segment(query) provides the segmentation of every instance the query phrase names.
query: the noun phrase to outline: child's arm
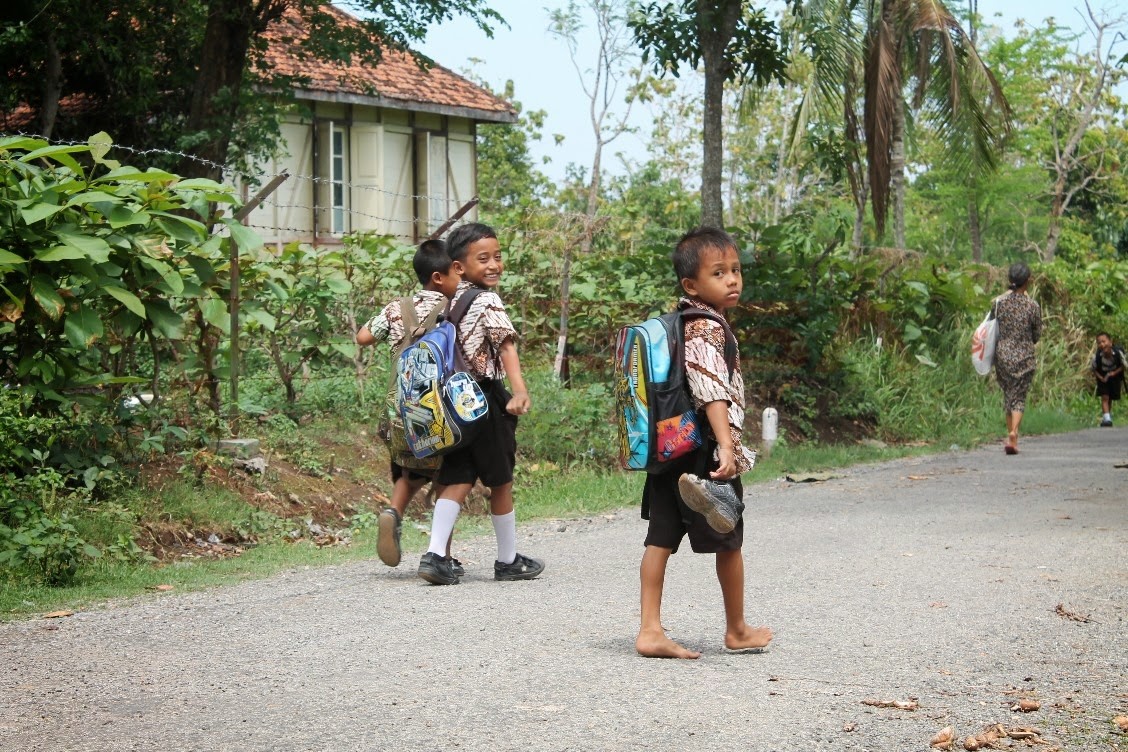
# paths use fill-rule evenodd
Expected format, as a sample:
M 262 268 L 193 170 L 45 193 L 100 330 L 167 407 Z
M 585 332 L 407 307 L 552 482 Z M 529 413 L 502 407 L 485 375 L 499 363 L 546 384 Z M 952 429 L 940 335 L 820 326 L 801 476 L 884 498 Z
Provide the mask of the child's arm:
M 386 308 L 379 313 L 372 317 L 357 333 L 355 337 L 356 343 L 361 346 L 367 346 L 375 344 L 387 338 L 389 333 L 388 309 Z
M 507 404 L 506 409 L 508 413 L 515 415 L 526 414 L 532 405 L 523 378 L 516 346 L 511 336 L 503 342 L 499 350 L 499 356 L 513 391 L 512 397 Z
M 728 480 L 737 474 L 737 468 L 728 417 L 728 403 L 724 400 L 715 400 L 703 406 L 708 421 L 718 445 L 717 453 L 719 464 L 717 470 L 711 472 L 710 476 L 716 480 Z

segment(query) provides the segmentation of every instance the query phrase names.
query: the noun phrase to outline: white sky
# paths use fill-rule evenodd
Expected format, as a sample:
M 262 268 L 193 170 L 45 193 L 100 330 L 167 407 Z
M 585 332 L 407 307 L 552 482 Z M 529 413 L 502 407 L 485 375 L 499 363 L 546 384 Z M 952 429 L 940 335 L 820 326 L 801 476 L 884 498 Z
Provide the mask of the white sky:
M 550 157 L 551 163 L 540 167 L 551 179 L 560 180 L 569 161 L 589 167 L 594 140 L 588 116 L 588 102 L 563 42 L 547 33 L 548 9 L 563 7 L 567 0 L 489 0 L 488 4 L 506 19 L 511 29 L 498 28 L 492 40 L 464 18 L 432 30 L 421 50 L 444 66 L 464 74 L 471 69 L 499 92 L 509 78 L 515 82 L 515 97 L 528 110 L 544 109 L 547 113 L 543 141 L 532 146 L 534 158 Z M 1084 0 L 979 0 L 979 12 L 986 22 L 998 25 L 1007 33 L 1020 18 L 1034 25 L 1052 16 L 1059 25 L 1083 30 Z M 645 142 L 653 116 L 645 107 L 633 114 L 632 121 L 642 129 L 640 135 L 625 134 L 605 149 L 604 168 L 613 173 L 625 172 L 614 153 L 622 151 L 637 161 L 645 157 Z M 1128 11 L 1123 0 L 1091 0 L 1094 10 L 1104 10 L 1111 16 Z M 564 140 L 560 146 L 554 144 L 553 134 L 563 134 Z M 470 60 L 476 58 L 482 61 L 472 66 Z

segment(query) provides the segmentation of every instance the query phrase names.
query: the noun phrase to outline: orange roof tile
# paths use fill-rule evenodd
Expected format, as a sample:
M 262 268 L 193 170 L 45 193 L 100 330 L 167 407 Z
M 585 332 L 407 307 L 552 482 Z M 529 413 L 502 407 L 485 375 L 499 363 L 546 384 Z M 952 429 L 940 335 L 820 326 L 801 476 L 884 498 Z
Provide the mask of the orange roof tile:
M 512 105 L 459 75 L 437 64 L 428 69 L 421 68 L 409 53 L 385 48 L 380 64 L 372 67 L 356 61 L 346 64 L 312 59 L 301 51 L 300 42 L 308 36 L 305 19 L 291 6 L 284 16 L 270 25 L 264 34 L 268 44 L 264 61 L 277 73 L 288 76 L 299 76 L 309 81 L 299 90 L 307 94 L 325 94 L 351 101 L 402 109 L 460 115 L 476 120 L 495 122 L 516 122 L 516 112 Z M 322 8 L 337 16 L 340 24 L 359 25 L 360 20 L 332 4 Z

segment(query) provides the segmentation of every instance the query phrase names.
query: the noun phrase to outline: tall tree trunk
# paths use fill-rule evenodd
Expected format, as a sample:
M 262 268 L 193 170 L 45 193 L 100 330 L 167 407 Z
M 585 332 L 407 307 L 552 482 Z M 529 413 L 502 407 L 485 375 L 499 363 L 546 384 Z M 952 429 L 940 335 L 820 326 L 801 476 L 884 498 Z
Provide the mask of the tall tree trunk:
M 50 138 L 56 123 L 62 87 L 62 63 L 54 31 L 50 30 L 47 37 L 46 68 L 44 76 L 43 100 L 40 109 L 40 124 L 39 133 L 45 138 Z
M 559 381 L 566 384 L 570 377 L 567 350 L 569 327 L 570 303 L 570 276 L 573 257 L 572 245 L 568 244 L 564 250 L 561 289 L 561 309 L 557 350 L 554 363 L 554 372 Z M 603 142 L 597 132 L 591 179 L 589 183 L 583 230 L 580 242 L 579 253 L 583 256 L 591 252 L 595 219 L 598 208 L 598 199 L 601 186 L 601 157 Z
M 855 205 L 855 215 L 853 227 L 852 244 L 851 253 L 854 258 L 860 258 L 862 250 L 865 212 L 865 200 L 860 203 Z
M 726 46 L 735 32 L 742 8 L 740 0 L 727 0 L 721 3 L 709 0 L 697 0 L 696 4 L 705 80 L 703 115 L 703 153 L 701 193 L 702 199 L 702 224 L 724 227 L 722 188 L 723 162 L 723 106 L 724 84 L 727 77 L 728 65 L 724 55 Z
M 973 191 L 968 203 L 968 214 L 969 232 L 972 250 L 972 257 L 975 262 L 982 262 L 983 258 L 983 250 L 980 221 L 980 216 L 976 194 Z
M 905 248 L 905 217 L 904 213 L 906 184 L 905 177 L 905 104 L 898 99 L 895 106 L 893 122 L 892 143 L 890 159 L 890 176 L 892 207 L 894 227 L 894 246 L 901 251 Z
M 1054 260 L 1062 231 L 1061 223 L 1066 207 L 1066 176 L 1064 172 L 1059 172 L 1059 176 L 1055 181 L 1052 197 L 1051 210 L 1046 242 L 1041 254 L 1041 260 L 1048 263 Z
M 186 130 L 195 133 L 207 133 L 206 140 L 194 150 L 195 156 L 218 165 L 225 164 L 232 125 L 236 118 L 241 87 L 245 71 L 249 41 L 256 28 L 256 0 L 207 0 L 208 14 L 198 74 L 193 90 Z M 194 160 L 186 160 L 179 170 L 185 175 L 219 180 L 222 169 Z

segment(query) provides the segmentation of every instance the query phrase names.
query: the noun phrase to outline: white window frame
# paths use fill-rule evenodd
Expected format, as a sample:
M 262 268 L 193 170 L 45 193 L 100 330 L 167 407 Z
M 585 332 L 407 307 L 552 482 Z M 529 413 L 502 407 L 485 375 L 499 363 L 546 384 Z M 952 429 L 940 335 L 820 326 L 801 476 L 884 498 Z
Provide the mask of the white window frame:
M 329 143 L 329 165 L 330 171 L 329 182 L 330 228 L 332 235 L 342 235 L 348 232 L 348 192 L 346 188 L 347 178 L 347 164 L 348 133 L 347 128 L 338 127 L 334 121 L 329 121 L 330 132 Z

